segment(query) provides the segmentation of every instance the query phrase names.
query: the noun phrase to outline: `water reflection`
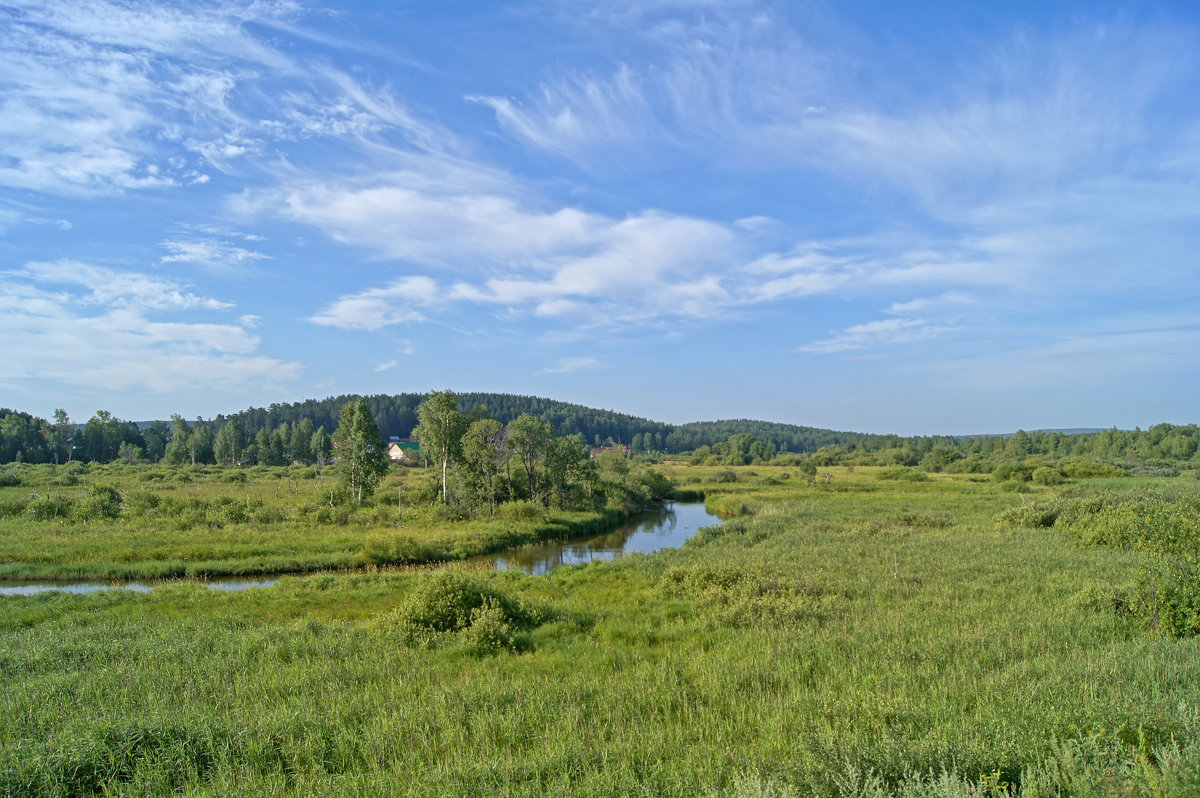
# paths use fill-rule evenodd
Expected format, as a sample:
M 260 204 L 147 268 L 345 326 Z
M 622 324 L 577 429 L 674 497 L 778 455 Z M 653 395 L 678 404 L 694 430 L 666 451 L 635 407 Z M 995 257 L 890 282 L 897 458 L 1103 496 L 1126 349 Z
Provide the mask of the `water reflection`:
M 216 579 L 208 581 L 188 580 L 169 580 L 158 582 L 35 582 L 0 585 L 0 596 L 29 596 L 51 592 L 82 594 L 111 590 L 127 590 L 139 593 L 147 593 L 157 588 L 192 583 L 201 584 L 210 589 L 224 591 L 239 591 L 253 588 L 273 586 L 279 579 L 247 580 L 243 578 L 234 579 Z
M 679 503 L 667 502 L 661 511 L 629 523 L 611 532 L 589 538 L 555 542 L 517 548 L 507 552 L 479 557 L 472 560 L 501 570 L 518 569 L 534 575 L 542 575 L 563 565 L 610 560 L 627 553 L 651 553 L 661 549 L 679 547 L 702 527 L 721 524 L 720 518 L 707 512 L 703 503 Z M 238 591 L 276 585 L 278 578 L 249 579 L 235 577 L 206 580 L 176 580 L 121 582 L 43 582 L 9 583 L 0 585 L 0 596 L 28 596 L 50 592 L 81 594 L 120 589 L 144 593 L 160 587 L 192 583 L 202 584 L 211 590 Z
M 679 547 L 702 527 L 721 524 L 720 518 L 707 512 L 703 503 L 669 503 L 664 504 L 661 512 L 635 521 L 609 533 L 589 538 L 526 546 L 503 553 L 474 558 L 476 562 L 488 563 L 500 570 L 519 569 L 534 575 L 541 575 L 561 566 L 611 560 L 624 554 L 635 553 L 652 553 L 661 549 Z

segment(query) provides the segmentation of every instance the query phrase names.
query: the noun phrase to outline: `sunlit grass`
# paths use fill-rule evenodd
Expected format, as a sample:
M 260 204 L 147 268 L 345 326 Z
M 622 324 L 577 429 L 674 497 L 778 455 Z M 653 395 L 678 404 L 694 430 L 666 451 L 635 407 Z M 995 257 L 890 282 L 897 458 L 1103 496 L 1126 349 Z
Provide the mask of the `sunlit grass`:
M 717 470 L 677 470 L 678 481 L 706 491 L 710 506 L 745 505 L 745 513 L 677 550 L 555 571 L 547 577 L 472 570 L 467 583 L 540 609 L 509 650 L 487 656 L 463 628 L 414 637 L 401 627 L 411 595 L 431 577 L 417 573 L 350 573 L 285 578 L 275 587 L 225 595 L 186 585 L 146 594 L 41 595 L 0 602 L 0 775 L 9 794 L 125 794 L 676 795 L 987 795 L 1021 784 L 1027 795 L 1185 794 L 1200 787 L 1200 643 L 1151 635 L 1126 615 L 1078 599 L 1096 585 L 1127 584 L 1139 569 L 1140 553 L 1079 544 L 1058 529 L 1020 529 L 997 519 L 1023 497 L 962 476 L 910 483 L 879 480 L 865 467 L 810 484 L 769 467 L 748 467 L 731 483 L 712 480 Z

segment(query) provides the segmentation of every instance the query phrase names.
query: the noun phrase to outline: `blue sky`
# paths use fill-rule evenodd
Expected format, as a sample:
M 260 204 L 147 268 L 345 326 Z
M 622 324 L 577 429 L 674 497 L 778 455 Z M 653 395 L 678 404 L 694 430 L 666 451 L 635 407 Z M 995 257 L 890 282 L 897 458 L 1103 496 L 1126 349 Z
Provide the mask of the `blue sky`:
M 99 408 L 130 419 L 206 415 L 335 394 L 451 390 L 535 394 L 670 421 L 747 417 L 861 431 L 916 434 L 1196 422 L 1200 376 L 1200 8 L 1193 3 L 822 3 L 695 0 L 313 4 L 286 2 L 0 2 L 0 404 L 47 416 L 60 406 L 82 421 Z

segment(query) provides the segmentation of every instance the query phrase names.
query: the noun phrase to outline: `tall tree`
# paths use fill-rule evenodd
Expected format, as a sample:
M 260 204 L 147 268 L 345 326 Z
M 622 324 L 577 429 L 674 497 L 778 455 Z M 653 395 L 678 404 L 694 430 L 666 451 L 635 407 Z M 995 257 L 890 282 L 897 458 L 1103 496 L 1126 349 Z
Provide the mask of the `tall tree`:
M 55 464 L 62 462 L 69 462 L 72 454 L 72 440 L 74 427 L 67 413 L 64 409 L 59 408 L 54 411 L 54 423 L 51 429 L 51 438 L 50 442 Z
M 191 448 L 190 444 L 192 432 L 186 420 L 178 414 L 171 414 L 171 428 L 170 441 L 165 448 L 164 459 L 172 465 L 181 465 L 190 458 Z
M 508 457 L 508 450 L 503 426 L 496 419 L 484 418 L 471 423 L 461 440 L 462 464 L 473 489 L 486 498 L 490 516 L 495 512 L 498 483 Z
M 529 414 L 523 414 L 507 424 L 507 433 L 512 450 L 524 469 L 529 499 L 544 504 L 545 462 L 555 434 L 549 424 Z
M 197 418 L 192 431 L 189 442 L 189 451 L 192 465 L 211 462 L 213 458 L 213 438 L 212 427 L 201 418 Z
M 225 422 L 218 432 L 213 447 L 215 456 L 218 462 L 230 465 L 236 464 L 245 446 L 245 433 L 240 423 L 233 420 Z
M 311 439 L 315 431 L 312 420 L 305 418 L 293 426 L 289 453 L 293 461 L 297 463 L 311 463 L 314 459 L 311 448 Z
M 310 442 L 310 450 L 312 459 L 315 461 L 318 467 L 323 468 L 326 463 L 329 459 L 332 451 L 332 440 L 323 425 L 318 427 L 312 435 Z
M 343 484 L 357 504 L 361 504 L 363 497 L 372 494 L 386 471 L 390 462 L 378 428 L 364 400 L 360 398 L 343 406 L 338 426 L 333 436 L 333 441 L 337 451 L 337 465 Z
M 456 396 L 451 390 L 431 393 L 417 408 L 418 424 L 413 433 L 420 443 L 423 451 L 441 465 L 441 500 L 444 505 L 447 500 L 447 474 L 449 465 L 460 453 L 462 436 L 466 426 L 466 419 L 460 410 Z

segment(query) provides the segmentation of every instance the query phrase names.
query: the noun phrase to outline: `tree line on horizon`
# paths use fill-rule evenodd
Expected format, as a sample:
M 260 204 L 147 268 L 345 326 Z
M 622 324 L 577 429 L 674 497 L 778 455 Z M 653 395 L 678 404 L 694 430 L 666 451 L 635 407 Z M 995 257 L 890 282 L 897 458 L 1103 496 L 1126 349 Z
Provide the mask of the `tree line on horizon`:
M 472 420 L 488 416 L 503 425 L 525 415 L 545 423 L 558 436 L 577 435 L 587 447 L 626 444 L 635 457 L 702 453 L 701 462 L 713 456 L 720 462 L 766 462 L 777 455 L 793 454 L 821 466 L 845 464 L 917 466 L 930 470 L 990 471 L 989 464 L 1028 458 L 1088 458 L 1150 466 L 1200 466 L 1200 427 L 1159 423 L 1147 429 L 1122 430 L 1114 428 L 1097 432 L 1021 431 L 1009 436 L 905 436 L 847 432 L 744 419 L 670 424 L 538 397 L 485 393 L 454 394 L 460 412 Z M 80 425 L 59 409 L 49 421 L 18 410 L 0 409 L 0 462 L 61 463 L 76 459 L 87 462 L 162 462 L 173 464 L 247 463 L 260 465 L 323 464 L 332 453 L 332 434 L 344 406 L 361 398 L 383 438 L 411 439 L 419 423 L 418 408 L 431 394 L 406 393 L 393 395 L 343 396 L 258 408 L 189 422 L 180 416 L 142 423 L 120 419 L 103 409 Z M 756 445 L 750 453 L 746 435 Z

